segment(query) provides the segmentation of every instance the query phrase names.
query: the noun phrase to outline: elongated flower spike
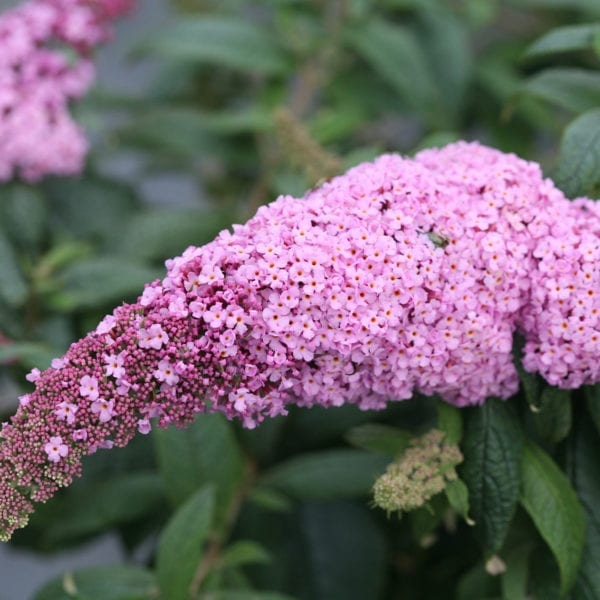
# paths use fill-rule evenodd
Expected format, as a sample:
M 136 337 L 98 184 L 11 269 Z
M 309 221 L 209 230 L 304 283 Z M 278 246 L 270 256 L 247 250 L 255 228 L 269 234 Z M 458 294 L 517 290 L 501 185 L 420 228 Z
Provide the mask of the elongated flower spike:
M 17 176 L 29 181 L 35 181 L 46 175 L 72 175 L 81 172 L 88 144 L 82 129 L 73 121 L 69 113 L 70 102 L 83 96 L 93 81 L 94 69 L 90 56 L 91 50 L 111 35 L 111 22 L 132 7 L 134 0 L 31 0 L 0 15 L 0 182 Z
M 568 201 L 541 173 L 538 165 L 479 145 L 460 142 L 439 150 L 425 150 L 413 160 L 390 154 L 358 166 L 298 199 L 285 196 L 262 208 L 246 225 L 236 225 L 205 246 L 188 248 L 181 256 L 168 261 L 166 278 L 148 285 L 136 303 L 119 307 L 48 369 L 28 375 L 36 389 L 21 398 L 19 410 L 0 433 L 0 536 L 6 540 L 14 529 L 25 524 L 34 502 L 44 502 L 81 472 L 81 458 L 101 448 L 126 445 L 137 432 L 148 433 L 154 424 L 185 426 L 201 411 L 219 411 L 251 428 L 266 418 L 285 413 L 288 404 L 334 406 L 351 403 L 363 409 L 382 409 L 388 401 L 408 399 L 415 392 L 438 395 L 457 406 L 480 404 L 489 396 L 507 398 L 519 388 L 511 353 L 513 333 L 518 330 L 525 339 L 523 364 L 528 371 L 538 371 L 552 384 L 570 388 L 600 380 L 600 304 L 597 296 L 600 262 L 600 212 L 591 200 Z

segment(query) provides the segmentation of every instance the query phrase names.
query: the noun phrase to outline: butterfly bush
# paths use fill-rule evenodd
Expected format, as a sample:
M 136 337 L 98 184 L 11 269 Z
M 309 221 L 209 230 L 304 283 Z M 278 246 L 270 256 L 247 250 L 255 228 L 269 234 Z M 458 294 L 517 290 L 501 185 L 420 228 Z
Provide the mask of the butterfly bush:
M 48 174 L 71 175 L 81 171 L 88 144 L 83 131 L 73 120 L 69 112 L 69 102 L 83 96 L 94 78 L 94 68 L 90 56 L 91 50 L 110 36 L 112 20 L 131 8 L 133 0 L 32 0 L 0 14 L 0 181 L 5 181 L 17 176 L 29 181 L 35 181 Z
M 218 411 L 252 428 L 264 419 L 286 413 L 288 405 L 331 407 L 354 403 L 362 409 L 382 409 L 389 400 L 404 400 L 416 393 L 436 394 L 456 406 L 477 405 L 490 396 L 507 398 L 518 390 L 518 378 L 512 358 L 513 334 L 518 331 L 525 339 L 523 364 L 527 370 L 540 372 L 550 383 L 567 388 L 599 381 L 599 211 L 588 199 L 570 201 L 542 174 L 538 165 L 474 143 L 459 142 L 440 150 L 425 150 L 413 160 L 390 154 L 356 167 L 298 199 L 286 195 L 263 207 L 244 225 L 236 225 L 203 247 L 189 247 L 181 256 L 167 261 L 167 276 L 148 285 L 136 303 L 120 306 L 43 373 L 34 369 L 28 376 L 36 390 L 21 397 L 18 411 L 0 432 L 0 535 L 6 539 L 14 529 L 25 524 L 33 502 L 43 502 L 81 473 L 81 458 L 101 448 L 126 445 L 137 432 L 147 434 L 153 426 L 186 426 L 199 412 Z

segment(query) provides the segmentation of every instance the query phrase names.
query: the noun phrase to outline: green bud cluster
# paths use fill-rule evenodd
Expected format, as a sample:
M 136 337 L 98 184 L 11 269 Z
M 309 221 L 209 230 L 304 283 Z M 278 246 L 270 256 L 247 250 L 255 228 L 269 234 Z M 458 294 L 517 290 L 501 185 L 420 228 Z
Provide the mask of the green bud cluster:
M 410 446 L 399 459 L 390 464 L 385 473 L 374 483 L 374 504 L 387 512 L 400 511 L 408 512 L 422 506 L 435 495 L 443 491 L 447 483 L 457 478 L 455 467 L 462 461 L 463 457 L 457 445 L 444 443 L 444 432 L 434 429 L 424 435 L 412 440 Z

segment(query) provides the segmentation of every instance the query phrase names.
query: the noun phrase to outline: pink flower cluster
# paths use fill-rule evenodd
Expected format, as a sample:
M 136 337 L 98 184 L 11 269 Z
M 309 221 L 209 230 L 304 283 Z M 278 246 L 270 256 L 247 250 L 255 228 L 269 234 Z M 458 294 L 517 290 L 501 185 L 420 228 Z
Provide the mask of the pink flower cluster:
M 301 198 L 283 197 L 263 208 L 246 224 L 221 233 L 212 243 L 200 248 L 190 247 L 180 257 L 167 261 L 167 277 L 149 284 L 135 304 L 120 307 L 46 370 L 28 375 L 36 390 L 21 398 L 21 407 L 0 433 L 0 536 L 6 537 L 25 522 L 33 501 L 44 501 L 81 471 L 81 457 L 102 448 L 125 445 L 136 432 L 149 433 L 153 418 L 161 426 L 189 424 L 200 411 L 217 410 L 251 428 L 265 418 L 286 413 L 287 404 L 335 406 L 350 402 L 364 409 L 382 409 L 388 401 L 410 398 L 414 393 L 435 394 L 458 406 L 481 403 L 489 396 L 509 397 L 519 386 L 511 352 L 515 330 L 526 338 L 524 365 L 559 386 L 571 387 L 600 380 L 599 337 L 600 211 L 591 200 L 568 201 L 541 173 L 538 165 L 482 146 L 461 142 L 442 149 L 423 151 L 412 160 L 389 154 L 357 167 Z
M 72 119 L 68 110 L 69 101 L 82 97 L 93 80 L 94 68 L 89 56 L 91 49 L 109 37 L 111 21 L 131 8 L 134 0 L 30 0 L 24 4 L 0 14 L 0 182 L 17 175 L 32 182 L 47 174 L 71 175 L 81 171 L 87 148 L 87 141 L 82 130 Z

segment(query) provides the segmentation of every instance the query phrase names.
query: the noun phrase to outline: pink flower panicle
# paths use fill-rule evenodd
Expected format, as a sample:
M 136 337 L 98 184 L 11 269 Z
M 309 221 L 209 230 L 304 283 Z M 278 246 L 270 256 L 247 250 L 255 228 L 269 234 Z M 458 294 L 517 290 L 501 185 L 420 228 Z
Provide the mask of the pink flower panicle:
M 35 181 L 47 174 L 72 175 L 81 171 L 88 144 L 83 131 L 72 119 L 68 110 L 69 102 L 83 96 L 93 80 L 94 70 L 90 57 L 91 49 L 105 40 L 111 35 L 111 21 L 132 8 L 133 0 L 30 0 L 20 6 L 3 12 L 0 17 L 0 182 L 17 175 L 29 181 Z
M 490 395 L 505 398 L 517 392 L 518 379 L 511 355 L 513 333 L 518 330 L 526 339 L 524 365 L 554 384 L 569 388 L 600 380 L 597 339 L 600 334 L 598 290 L 600 214 L 592 200 L 567 201 L 535 164 L 479 145 L 461 142 L 442 149 L 422 151 L 413 161 L 391 154 L 358 166 L 299 199 L 284 196 L 262 209 L 245 225 L 236 225 L 202 248 L 191 247 L 167 263 L 166 278 L 148 285 L 136 303 L 119 307 L 89 335 L 73 345 L 58 364 L 30 377 L 35 387 L 0 433 L 0 534 L 4 539 L 25 522 L 34 502 L 44 501 L 81 472 L 81 457 L 102 448 L 126 445 L 136 432 L 148 434 L 153 424 L 185 426 L 201 411 L 219 411 L 251 428 L 272 415 L 286 414 L 287 404 L 335 406 L 350 402 L 364 409 L 382 409 L 388 400 L 408 399 L 416 392 L 438 395 L 457 406 L 480 404 Z

